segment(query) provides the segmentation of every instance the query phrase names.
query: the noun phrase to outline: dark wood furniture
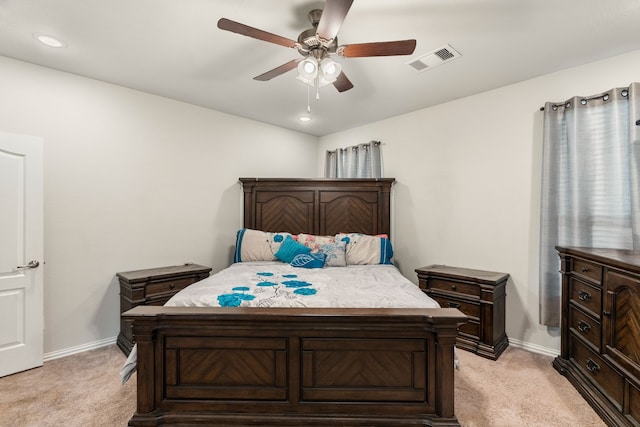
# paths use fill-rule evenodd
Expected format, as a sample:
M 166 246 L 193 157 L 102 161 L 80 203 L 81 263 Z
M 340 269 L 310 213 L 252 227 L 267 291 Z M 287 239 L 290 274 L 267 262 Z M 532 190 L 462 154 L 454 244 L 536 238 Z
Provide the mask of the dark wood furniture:
M 609 426 L 640 426 L 640 251 L 583 248 L 557 247 L 561 262 L 562 284 L 561 355 L 554 359 L 553 366 L 569 380 Z
M 138 306 L 123 315 L 132 321 L 138 351 L 137 408 L 129 426 L 154 426 L 166 424 L 194 425 L 311 426 L 459 426 L 454 413 L 454 350 L 458 325 L 466 321 L 466 316 L 456 309 L 403 309 L 197 308 Z M 270 231 L 321 234 L 348 231 L 372 234 L 389 233 L 389 204 L 392 179 L 329 180 L 275 179 L 243 179 L 245 226 Z
M 191 263 L 182 265 L 123 272 L 116 273 L 120 287 L 120 314 L 139 305 L 163 305 L 180 290 L 192 284 L 209 276 L 211 268 Z M 118 347 L 128 356 L 133 345 L 133 337 L 131 327 L 131 321 L 121 318 L 120 329 L 117 340 Z
M 457 308 L 468 316 L 469 321 L 460 326 L 460 333 L 457 338 L 457 347 L 490 359 L 496 360 L 509 344 L 505 329 L 505 302 L 506 296 L 505 287 L 510 274 L 439 265 L 431 265 L 416 269 L 420 288 L 443 307 Z
M 390 234 L 390 194 L 395 178 L 365 179 L 273 179 L 241 178 L 244 196 L 244 227 L 272 231 L 285 231 L 294 234 L 305 233 L 319 235 L 333 235 L 343 232 L 358 232 L 366 234 Z

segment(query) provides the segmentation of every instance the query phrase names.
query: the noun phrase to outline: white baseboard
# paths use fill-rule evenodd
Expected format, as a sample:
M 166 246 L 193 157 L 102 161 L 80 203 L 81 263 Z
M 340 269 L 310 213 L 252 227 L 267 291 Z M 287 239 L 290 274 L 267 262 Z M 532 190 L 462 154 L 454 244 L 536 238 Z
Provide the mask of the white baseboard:
M 522 341 L 517 339 L 509 338 L 509 344 L 514 347 L 523 349 L 531 352 L 554 357 L 558 356 L 560 353 L 557 349 L 549 348 L 530 343 Z
M 91 350 L 114 344 L 116 343 L 117 336 L 108 338 L 68 348 L 47 353 L 43 354 L 43 361 L 46 362 L 56 359 Z

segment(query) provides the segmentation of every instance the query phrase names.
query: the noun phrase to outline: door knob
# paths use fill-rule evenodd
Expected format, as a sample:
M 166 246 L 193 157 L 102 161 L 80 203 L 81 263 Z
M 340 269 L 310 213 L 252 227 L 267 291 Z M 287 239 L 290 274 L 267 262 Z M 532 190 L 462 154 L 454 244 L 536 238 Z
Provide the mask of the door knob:
M 35 260 L 33 260 L 28 263 L 28 264 L 15 267 L 18 269 L 34 269 L 38 267 L 39 265 L 39 261 Z

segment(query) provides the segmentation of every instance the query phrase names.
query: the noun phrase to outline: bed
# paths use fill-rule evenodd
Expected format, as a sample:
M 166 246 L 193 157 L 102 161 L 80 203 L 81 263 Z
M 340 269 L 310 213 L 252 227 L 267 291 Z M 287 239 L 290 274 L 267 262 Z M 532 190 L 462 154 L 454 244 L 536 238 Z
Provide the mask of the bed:
M 391 308 L 347 307 L 283 307 L 273 306 L 235 307 L 237 301 L 231 297 L 222 307 L 162 306 L 138 306 L 122 315 L 132 321 L 134 338 L 137 344 L 137 408 L 129 426 L 190 425 L 253 426 L 459 426 L 454 410 L 454 349 L 458 326 L 466 321 L 466 316 L 452 308 L 396 307 Z M 241 178 L 244 201 L 244 229 L 324 236 L 331 236 L 346 231 L 372 236 L 389 235 L 392 179 L 273 179 Z M 329 269 L 298 269 L 310 276 L 300 276 L 318 288 L 332 282 Z M 248 277 L 272 274 L 290 277 L 290 271 L 275 270 L 278 266 L 244 263 L 240 267 L 249 269 Z M 207 283 L 191 285 L 196 299 Z M 389 266 L 379 265 L 377 275 L 389 271 Z M 350 271 L 354 278 L 361 276 L 356 267 Z M 297 295 L 303 300 L 305 291 Z

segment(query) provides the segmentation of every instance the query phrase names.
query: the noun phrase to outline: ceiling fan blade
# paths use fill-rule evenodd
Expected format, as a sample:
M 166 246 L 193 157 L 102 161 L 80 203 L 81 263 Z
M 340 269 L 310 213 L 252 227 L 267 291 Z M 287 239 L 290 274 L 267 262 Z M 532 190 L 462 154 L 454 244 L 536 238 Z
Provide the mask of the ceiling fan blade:
M 220 29 L 236 33 L 257 39 L 292 48 L 296 46 L 296 42 L 290 39 L 245 25 L 222 17 L 218 22 L 217 25 Z
M 353 88 L 354 87 L 352 83 L 346 76 L 342 71 L 337 78 L 333 83 L 333 84 L 339 92 L 343 92 Z
M 354 0 L 326 0 L 322 14 L 316 30 L 316 35 L 323 40 L 328 41 L 333 40 L 337 35 Z
M 409 55 L 414 52 L 416 45 L 416 40 L 413 39 L 409 40 L 366 43 L 341 46 L 337 53 L 345 57 L 361 57 L 384 56 L 405 55 Z
M 297 64 L 303 59 L 302 58 L 298 59 L 295 59 L 277 67 L 273 69 L 258 76 L 254 77 L 254 80 L 263 81 L 267 81 L 271 79 L 287 72 L 297 67 Z

